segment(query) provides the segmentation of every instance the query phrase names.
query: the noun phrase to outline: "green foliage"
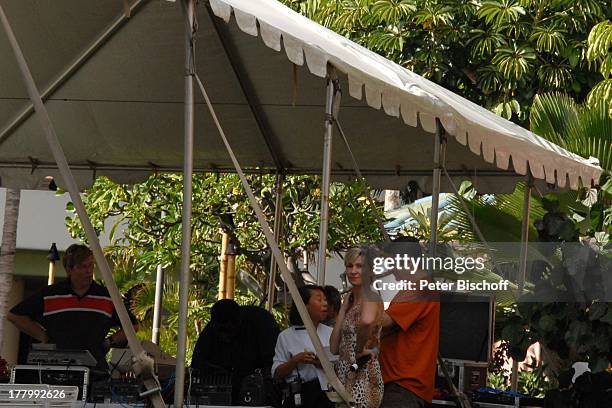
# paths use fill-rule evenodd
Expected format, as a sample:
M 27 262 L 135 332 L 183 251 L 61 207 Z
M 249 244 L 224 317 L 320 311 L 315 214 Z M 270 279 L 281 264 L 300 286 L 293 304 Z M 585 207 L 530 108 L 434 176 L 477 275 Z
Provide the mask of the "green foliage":
M 551 384 L 547 381 L 542 367 L 538 367 L 531 371 L 519 371 L 517 391 L 526 395 L 537 398 L 543 398 L 547 390 L 551 389 Z M 510 379 L 501 372 L 489 372 L 487 378 L 487 384 L 492 388 L 511 392 Z
M 536 94 L 553 91 L 564 91 L 577 100 L 583 100 L 596 83 L 609 77 L 609 70 L 612 65 L 609 49 L 609 26 L 610 0 L 408 0 L 280 0 L 294 9 L 339 33 L 477 103 L 521 124 L 527 124 L 532 100 Z M 591 94 L 590 99 L 599 100 L 611 94 L 612 83 L 608 80 L 599 83 Z M 594 69 L 600 65 L 600 73 Z
M 594 106 L 601 104 L 608 107 L 608 111 L 611 117 L 612 115 L 612 23 L 610 20 L 605 20 L 594 26 L 589 34 L 588 41 L 587 57 L 588 61 L 597 63 L 600 68 L 600 72 L 603 76 L 604 80 L 594 86 L 588 96 L 588 101 L 589 105 Z
M 596 157 L 599 161 L 601 167 L 609 173 L 612 171 L 612 117 L 606 111 L 602 105 L 591 107 L 576 104 L 569 96 L 557 93 L 539 95 L 535 97 L 530 119 L 532 131 L 560 146 L 585 158 Z

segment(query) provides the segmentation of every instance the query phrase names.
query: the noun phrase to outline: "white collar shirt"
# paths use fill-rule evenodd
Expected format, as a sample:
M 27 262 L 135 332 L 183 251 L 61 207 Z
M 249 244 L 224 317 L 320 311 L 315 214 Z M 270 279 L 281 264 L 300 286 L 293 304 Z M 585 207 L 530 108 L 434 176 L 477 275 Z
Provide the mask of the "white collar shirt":
M 281 332 L 276 343 L 275 354 L 271 371 L 273 376 L 278 367 L 286 362 L 293 356 L 305 351 L 312 352 L 316 351 L 307 332 L 303 326 L 292 326 Z M 291 382 L 299 375 L 302 382 L 306 382 L 318 379 L 322 390 L 328 390 L 328 380 L 322 369 L 318 368 L 311 364 L 298 364 L 297 368 L 284 380 L 287 382 Z M 329 344 L 332 328 L 320 323 L 317 327 L 317 333 L 324 348 L 329 349 Z

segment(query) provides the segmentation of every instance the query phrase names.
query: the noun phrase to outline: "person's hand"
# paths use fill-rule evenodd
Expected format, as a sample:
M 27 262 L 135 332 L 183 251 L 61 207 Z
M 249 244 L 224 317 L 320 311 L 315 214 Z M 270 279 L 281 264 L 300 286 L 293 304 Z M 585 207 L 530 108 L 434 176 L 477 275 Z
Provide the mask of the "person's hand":
M 301 352 L 293 356 L 292 359 L 295 363 L 296 365 L 299 364 L 315 364 L 315 362 L 319 360 L 318 359 L 315 353 L 307 351 L 303 352 Z
M 371 340 L 367 342 L 362 351 L 356 354 L 356 360 L 357 360 L 365 356 L 375 357 L 378 353 L 379 349 Z
M 346 313 L 350 308 L 352 306 L 353 300 L 352 292 L 348 292 L 344 297 L 340 310 L 341 313 Z

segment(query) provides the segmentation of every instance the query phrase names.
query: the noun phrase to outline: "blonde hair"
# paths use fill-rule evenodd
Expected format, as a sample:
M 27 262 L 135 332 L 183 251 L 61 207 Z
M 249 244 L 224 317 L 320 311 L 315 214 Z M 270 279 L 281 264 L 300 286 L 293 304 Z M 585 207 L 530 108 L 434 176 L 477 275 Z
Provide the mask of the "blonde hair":
M 345 267 L 349 265 L 354 263 L 358 257 L 363 256 L 364 256 L 364 250 L 360 247 L 353 247 L 348 250 L 345 254 L 344 259 L 344 265 Z

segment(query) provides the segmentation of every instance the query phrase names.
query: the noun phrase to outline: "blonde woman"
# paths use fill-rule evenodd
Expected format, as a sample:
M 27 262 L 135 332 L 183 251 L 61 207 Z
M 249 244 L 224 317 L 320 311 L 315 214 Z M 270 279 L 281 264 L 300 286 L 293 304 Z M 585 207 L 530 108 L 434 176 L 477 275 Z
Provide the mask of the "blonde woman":
M 367 332 L 363 333 L 362 310 L 364 303 L 373 301 L 364 299 L 362 284 L 362 269 L 365 261 L 363 248 L 351 248 L 345 255 L 344 261 L 348 280 L 352 287 L 345 297 L 339 312 L 330 340 L 330 349 L 332 353 L 340 355 L 336 366 L 336 372 L 340 380 L 351 394 L 356 403 L 358 408 L 378 408 L 381 402 L 384 388 L 378 357 L 375 351 L 378 347 L 380 335 L 380 321 L 383 311 L 382 303 L 376 302 L 375 324 L 367 326 Z M 371 308 L 375 305 L 369 304 L 367 308 Z

